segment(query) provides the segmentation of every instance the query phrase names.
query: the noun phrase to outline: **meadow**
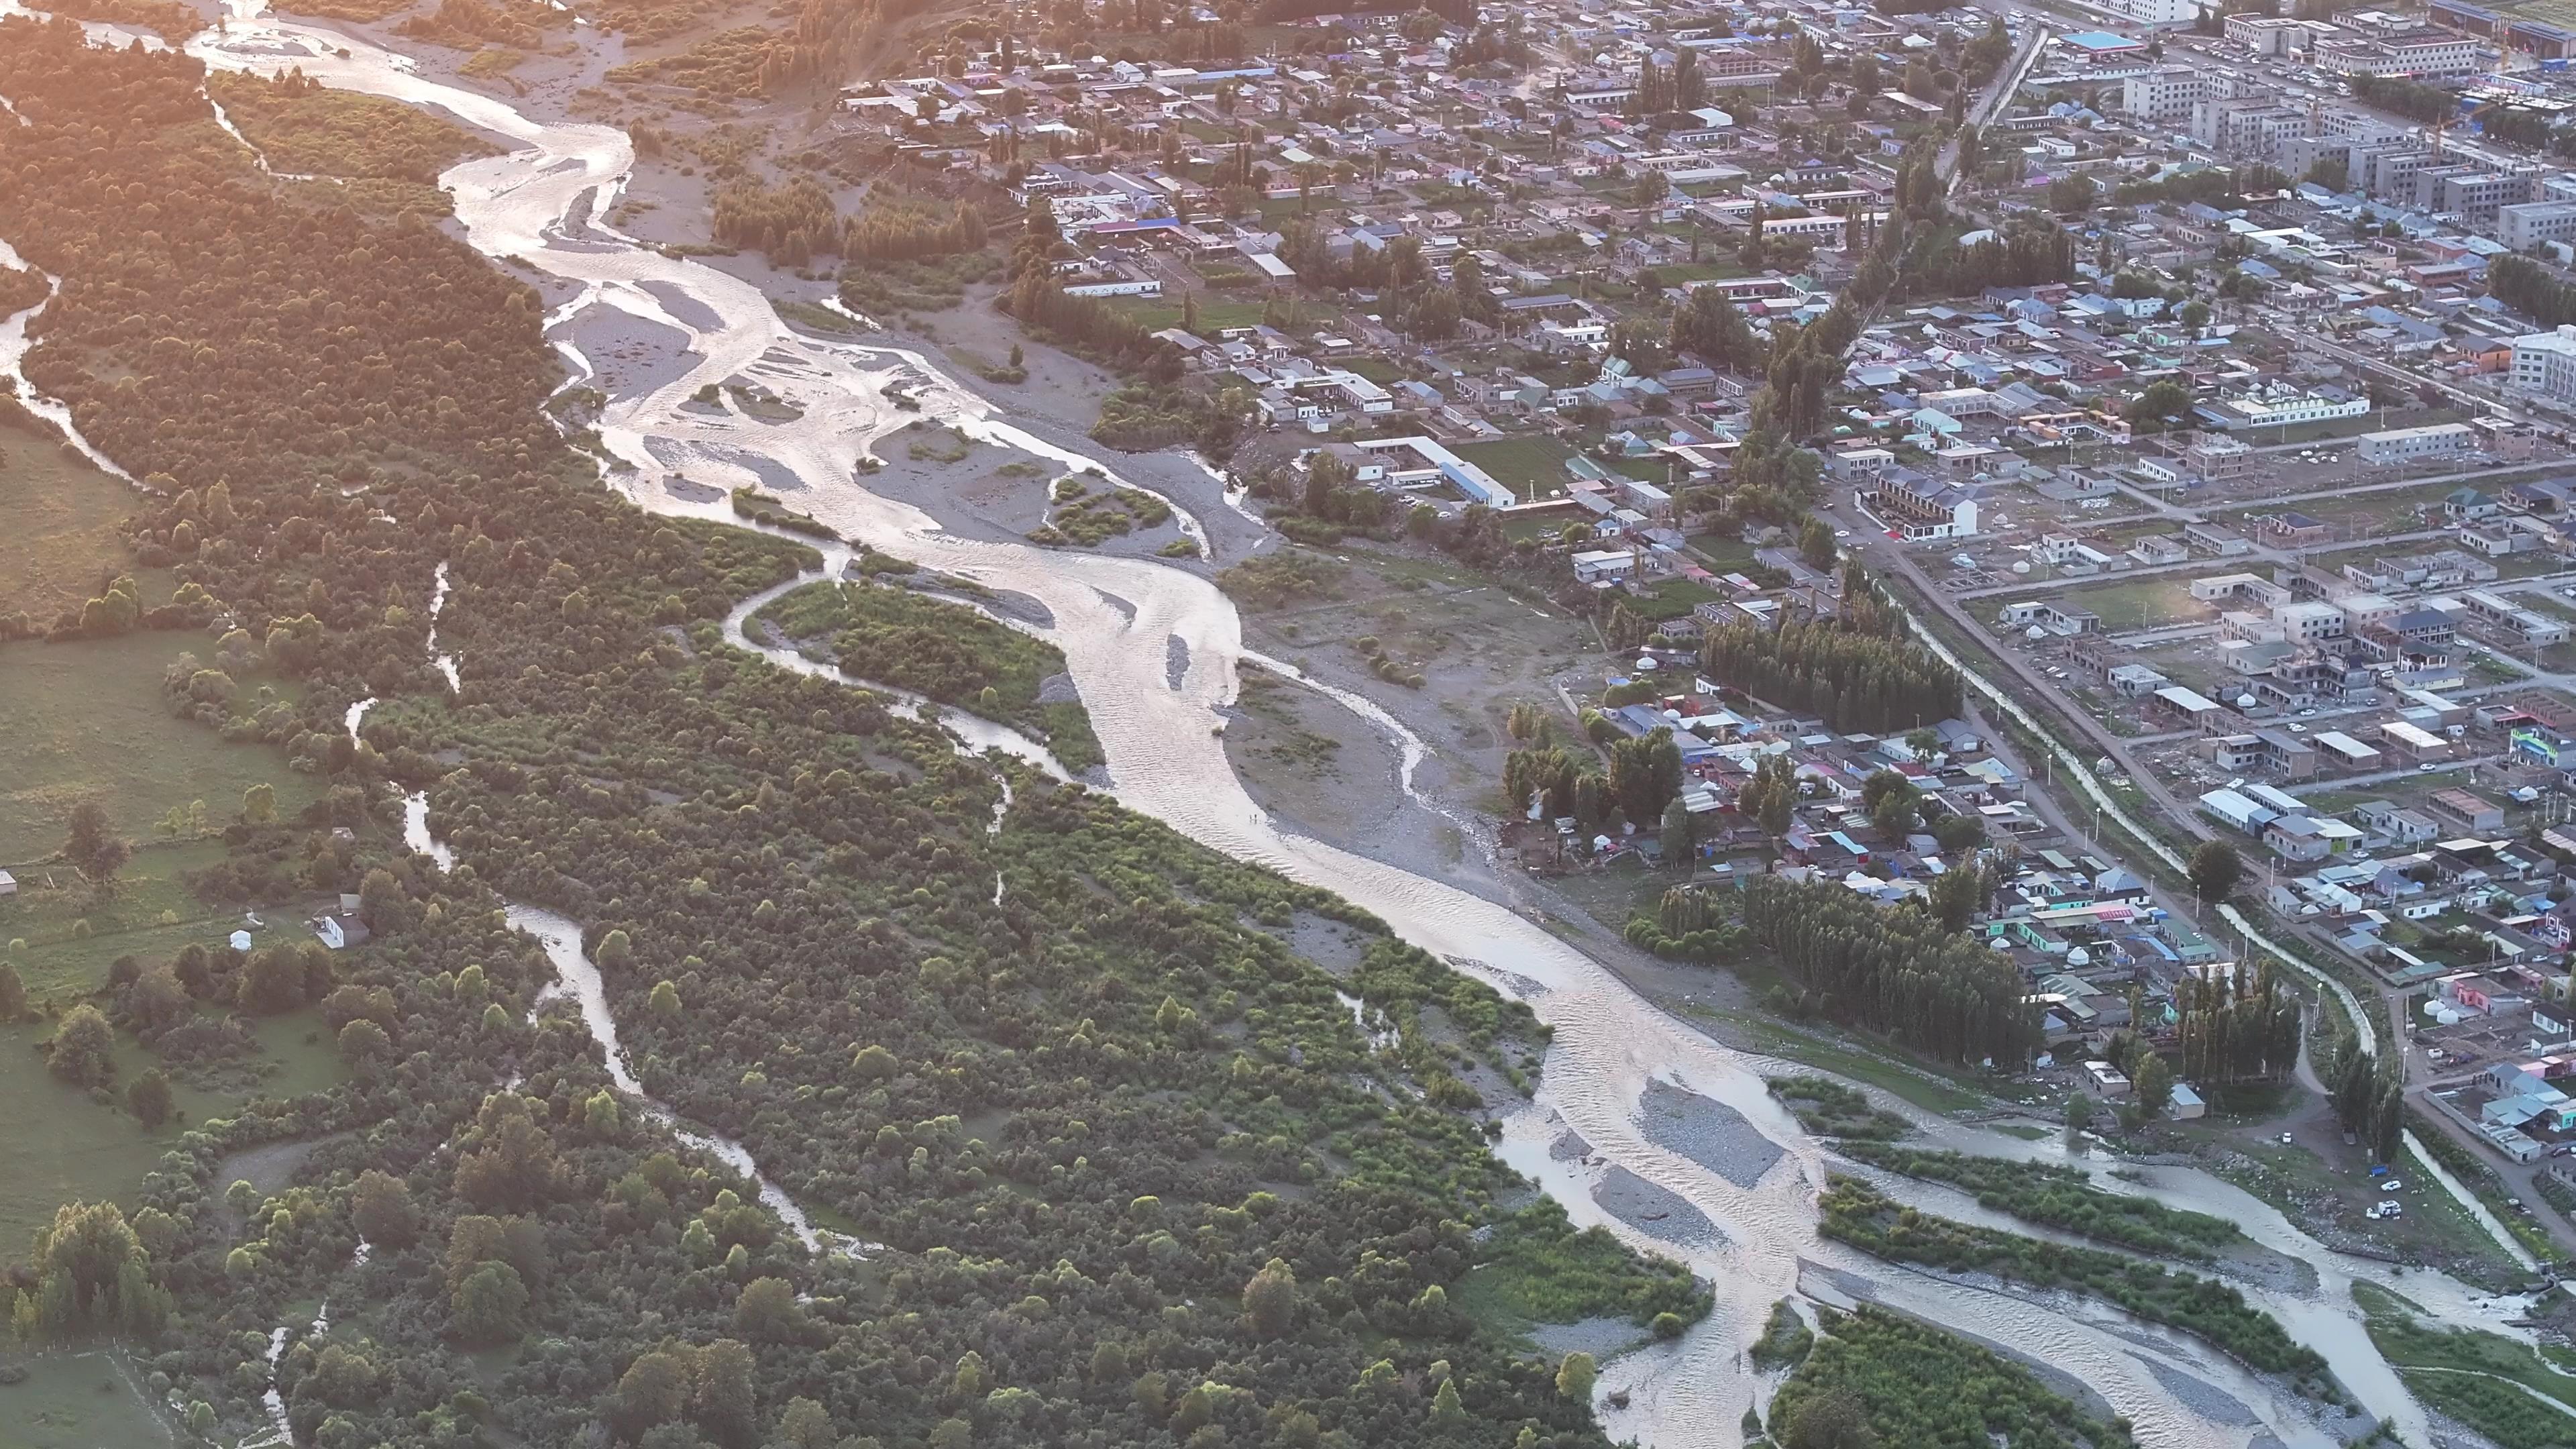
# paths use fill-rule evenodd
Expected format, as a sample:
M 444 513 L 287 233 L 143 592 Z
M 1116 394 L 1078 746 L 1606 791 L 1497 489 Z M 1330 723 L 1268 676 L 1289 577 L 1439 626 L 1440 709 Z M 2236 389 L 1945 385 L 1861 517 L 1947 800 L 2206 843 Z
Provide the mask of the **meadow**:
M 237 814 L 244 790 L 263 781 L 276 788 L 278 814 L 288 816 L 318 796 L 318 782 L 289 770 L 283 750 L 224 741 L 207 728 L 176 718 L 162 698 L 161 676 L 182 651 L 211 660 L 214 642 L 197 634 L 140 633 L 61 644 L 24 641 L 0 646 L 0 667 L 11 686 L 0 694 L 0 741 L 4 741 L 10 768 L 0 775 L 0 867 L 14 868 L 49 856 L 59 848 L 70 809 L 85 798 L 100 801 L 119 830 L 130 838 L 149 840 L 152 823 L 174 807 L 202 799 L 217 827 Z M 241 704 L 257 704 L 257 677 L 243 681 Z
M 62 445 L 18 429 L 0 427 L 0 511 L 11 523 L 0 535 L 0 618 L 23 612 L 40 629 L 100 591 L 101 584 L 125 563 L 127 555 L 116 525 L 131 511 L 136 494 Z

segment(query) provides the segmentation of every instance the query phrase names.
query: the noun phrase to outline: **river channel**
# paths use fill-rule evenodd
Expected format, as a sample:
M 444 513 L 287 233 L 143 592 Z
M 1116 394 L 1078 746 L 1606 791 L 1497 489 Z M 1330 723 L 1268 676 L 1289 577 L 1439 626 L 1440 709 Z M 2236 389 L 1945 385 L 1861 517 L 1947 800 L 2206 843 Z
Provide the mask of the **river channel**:
M 1727 1049 L 1649 1005 L 1600 965 L 1510 908 L 1275 828 L 1234 776 L 1217 729 L 1247 655 L 1233 607 L 1204 574 L 1151 561 L 959 538 L 918 508 L 868 492 L 860 463 L 872 442 L 914 418 L 884 395 L 899 381 L 929 415 L 986 442 L 1119 480 L 1112 464 L 1018 428 L 916 351 L 818 339 L 787 328 L 755 284 L 633 243 L 602 224 L 635 161 L 629 137 L 613 127 L 535 119 L 501 100 L 425 78 L 411 59 L 330 28 L 264 16 L 257 0 L 236 0 L 227 24 L 186 47 L 211 66 L 275 73 L 292 66 L 325 84 L 444 110 L 517 148 L 456 166 L 443 177 L 469 242 L 491 258 L 520 258 L 578 291 L 549 317 L 550 336 L 579 374 L 589 372 L 570 327 L 587 307 L 617 306 L 687 335 L 688 368 L 656 388 L 610 398 L 598 432 L 621 462 L 611 481 L 649 511 L 730 518 L 725 505 L 676 498 L 654 482 L 677 469 L 724 487 L 761 485 L 746 455 L 803 481 L 794 504 L 868 547 L 1041 602 L 1100 738 L 1116 798 L 1212 848 L 1351 898 L 1420 946 L 1527 1002 L 1554 1031 L 1535 1105 L 1510 1119 L 1498 1151 L 1587 1222 L 1690 1266 L 1715 1287 L 1718 1311 L 1682 1339 L 1615 1359 L 1602 1376 L 1604 1426 L 1656 1448 L 1741 1445 L 1740 1417 L 1769 1390 L 1740 1363 L 1775 1300 L 1802 1290 L 1828 1300 L 1876 1299 L 2045 1366 L 2134 1423 L 2140 1443 L 2184 1449 L 2330 1445 L 2343 1438 L 2310 1405 L 2199 1343 L 2084 1301 L 1993 1292 L 1889 1266 L 1818 1237 L 1816 1201 L 1830 1158 L 1763 1089 L 1762 1072 L 1784 1066 Z M 2360 1404 L 2418 1445 L 2430 1440 L 2426 1417 L 2364 1335 L 2347 1290 L 2355 1279 L 2388 1283 L 2442 1322 L 2507 1332 L 2523 1301 L 2487 1298 L 2450 1279 L 2333 1254 L 2272 1208 L 2197 1170 L 2163 1168 L 2101 1185 L 2228 1217 L 2262 1244 L 2317 1267 L 2312 1286 L 2240 1285 L 2321 1355 Z M 1656 1082 L 1705 1098 L 1703 1112 L 1765 1142 L 1766 1167 L 1730 1176 L 1649 1138 L 1640 1101 Z M 511 915 L 544 944 L 624 1087 L 635 1089 L 573 923 L 518 907 Z M 1706 1219 L 1700 1232 L 1660 1237 L 1601 1206 L 1612 1178 L 1643 1183 Z M 703 384 L 754 380 L 803 410 L 777 424 L 684 405 Z M 1925 1124 L 1943 1146 L 2106 1167 L 2055 1142 L 2037 1143 L 1937 1120 Z M 1950 1217 L 1988 1221 L 1972 1199 L 1897 1179 L 1890 1192 Z M 1049 765 L 1035 744 L 950 713 L 941 722 L 967 739 Z M 0 322 L 0 386 L 18 387 L 30 314 Z M 1366 701 L 1344 698 L 1396 742 L 1409 767 L 1424 747 Z M 418 797 L 406 803 L 407 838 L 443 859 Z M 803 1214 L 761 1178 L 770 1203 L 812 1242 Z M 745 639 L 782 664 L 822 672 L 787 651 Z M 705 1144 L 758 1178 L 739 1144 Z

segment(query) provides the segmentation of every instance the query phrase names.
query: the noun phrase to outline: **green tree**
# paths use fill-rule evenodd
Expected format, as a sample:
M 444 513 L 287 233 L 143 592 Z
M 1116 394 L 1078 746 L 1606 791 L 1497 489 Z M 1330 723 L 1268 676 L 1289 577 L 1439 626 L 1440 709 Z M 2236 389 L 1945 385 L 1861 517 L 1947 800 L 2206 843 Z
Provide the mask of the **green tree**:
M 372 1167 L 360 1173 L 351 1188 L 352 1224 L 364 1240 L 396 1251 L 417 1242 L 420 1218 L 406 1182 Z
M 2143 1054 L 2134 1083 L 2135 1100 L 2143 1113 L 2150 1116 L 2161 1113 L 2172 1100 L 2173 1078 L 2171 1069 L 2161 1054 L 2148 1050 Z
M 245 790 L 242 800 L 242 813 L 245 821 L 254 825 L 271 823 L 275 816 L 275 791 L 273 786 L 265 782 L 252 785 Z
M 350 1021 L 341 1028 L 337 1038 L 338 1051 L 344 1062 L 357 1067 L 367 1067 L 387 1060 L 392 1054 L 391 1042 L 384 1029 L 372 1020 L 362 1018 Z
M 781 1415 L 772 1440 L 783 1449 L 835 1449 L 837 1434 L 829 1414 L 818 1401 L 804 1397 L 791 1398 Z
M 667 1019 L 676 1018 L 681 1012 L 681 1003 L 675 984 L 666 978 L 656 984 L 648 997 L 648 1008 L 655 1016 Z
M 14 965 L 0 960 L 0 1023 L 13 1023 L 23 1020 L 28 1014 L 28 999 L 24 982 Z
M 2171 421 L 2187 416 L 2193 401 L 2192 389 L 2186 384 L 2170 378 L 2152 384 L 2126 406 L 2126 415 L 2133 427 L 2145 431 L 2158 431 Z
M 803 1336 L 807 1325 L 803 1309 L 797 1304 L 793 1286 L 781 1277 L 761 1277 L 746 1284 L 738 1295 L 734 1317 L 734 1331 L 753 1341 L 792 1342 Z
M 59 1207 L 51 1224 L 38 1234 L 28 1266 L 35 1285 L 20 1301 L 19 1324 L 22 1335 L 40 1341 L 62 1342 L 97 1335 L 118 1335 L 145 1341 L 158 1334 L 168 1318 L 171 1298 L 151 1278 L 149 1260 L 138 1237 L 114 1203 L 74 1203 Z
M 114 1030 L 96 1007 L 82 1002 L 64 1015 L 46 1049 L 48 1067 L 56 1077 L 79 1086 L 101 1086 L 114 1078 Z
M 602 938 L 594 954 L 595 963 L 604 971 L 621 970 L 630 966 L 633 961 L 633 948 L 627 932 L 621 928 L 609 930 Z
M 1555 1387 L 1560 1396 L 1569 1401 L 1588 1405 L 1597 1379 L 1597 1365 L 1592 1355 L 1578 1351 L 1566 1354 L 1555 1377 Z
M 1871 1449 L 1877 1441 L 1870 1428 L 1865 1408 L 1854 1391 L 1840 1385 L 1801 1400 L 1781 1441 L 1785 1449 Z
M 67 822 L 67 837 L 61 853 L 92 884 L 106 885 L 131 857 L 132 846 L 117 833 L 104 807 L 95 801 L 82 801 L 72 809 Z
M 451 1328 L 458 1340 L 471 1344 L 495 1344 L 515 1340 L 522 1332 L 522 1319 L 529 1305 L 529 1293 L 519 1273 L 510 1264 L 498 1261 L 481 1263 L 454 1289 L 451 1300 Z
M 1955 932 L 1966 930 L 1985 903 L 1982 872 L 1975 867 L 1955 865 L 1934 880 L 1928 892 L 1928 903 L 1932 913 L 1946 929 Z
M 1690 869 L 1692 861 L 1692 834 L 1689 813 L 1678 793 L 1665 807 L 1659 830 L 1659 843 L 1667 868 Z
M 1248 1282 L 1243 1295 L 1244 1311 L 1256 1337 L 1267 1340 L 1285 1336 L 1293 1325 L 1297 1296 L 1294 1273 L 1283 1260 L 1275 1257 Z
M 127 1107 L 146 1128 L 158 1128 L 170 1118 L 174 1109 L 173 1097 L 167 1078 L 159 1068 L 153 1068 L 142 1073 L 127 1087 Z
M 2197 895 L 2205 902 L 2215 903 L 2224 900 L 2235 891 L 2243 876 L 2243 863 L 2237 850 L 2226 842 L 2213 840 L 2203 844 L 2194 851 L 2188 862 L 2188 877 Z
M 1801 557 L 1808 566 L 1821 572 L 1831 572 L 1837 553 L 1837 547 L 1831 527 L 1821 519 L 1810 517 L 1800 530 L 1799 543 Z

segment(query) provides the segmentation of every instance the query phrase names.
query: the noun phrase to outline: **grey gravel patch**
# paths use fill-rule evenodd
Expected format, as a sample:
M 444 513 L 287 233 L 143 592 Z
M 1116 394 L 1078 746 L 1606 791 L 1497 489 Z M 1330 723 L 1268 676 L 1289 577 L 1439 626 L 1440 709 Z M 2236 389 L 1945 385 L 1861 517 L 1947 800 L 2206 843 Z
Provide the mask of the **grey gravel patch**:
M 635 315 L 607 303 L 590 305 L 547 333 L 550 339 L 569 341 L 591 367 L 591 384 L 616 399 L 640 396 L 682 379 L 694 364 L 693 337 L 683 329 Z
M 1632 1322 L 1608 1317 L 1595 1317 L 1568 1324 L 1538 1324 L 1531 1327 L 1526 1336 L 1535 1346 L 1553 1359 L 1575 1351 L 1588 1353 L 1598 1360 L 1605 1360 L 1645 1339 L 1648 1335 Z
M 1081 703 L 1079 692 L 1070 674 L 1059 673 L 1044 677 L 1040 683 L 1036 698 L 1039 704 Z
M 807 487 L 805 481 L 784 463 L 747 450 L 713 445 L 706 450 L 727 462 L 746 468 L 757 475 L 763 487 L 777 493 L 804 491 Z
M 1133 623 L 1137 615 L 1137 608 L 1133 603 L 1119 596 L 1094 586 L 1093 591 L 1106 603 L 1120 614 L 1125 621 Z
M 1577 1133 L 1569 1129 L 1561 1134 L 1551 1145 L 1549 1154 L 1552 1160 L 1559 1161 L 1574 1160 L 1591 1155 L 1592 1149 L 1591 1144 Z
M 1658 1080 L 1648 1085 L 1640 1103 L 1640 1125 L 1644 1136 L 1653 1144 L 1681 1155 L 1746 1190 L 1755 1186 L 1767 1171 L 1786 1155 L 1785 1149 L 1767 1138 L 1736 1110 L 1724 1104 Z
M 1801 1258 L 1799 1264 L 1801 1279 L 1812 1278 L 1829 1286 L 1848 1300 L 1857 1303 L 1878 1302 L 1879 1292 L 1876 1284 L 1863 1276 Z
M 1682 1246 L 1701 1247 L 1723 1246 L 1727 1240 L 1723 1232 L 1696 1206 L 1674 1193 L 1640 1177 L 1625 1168 L 1613 1167 L 1591 1191 L 1595 1201 L 1613 1216 L 1644 1233 Z
M 1191 652 L 1187 643 L 1180 635 L 1167 635 L 1166 660 L 1167 687 L 1176 692 L 1180 689 L 1190 667 Z
M 2142 1356 L 2139 1360 L 2159 1383 L 2190 1411 L 2212 1423 L 2231 1427 L 2250 1426 L 2261 1422 L 2251 1409 L 2236 1397 L 2197 1377 L 2154 1358 Z
M 638 288 L 654 298 L 676 320 L 685 326 L 704 333 L 721 331 L 724 324 L 721 316 L 705 304 L 671 283 L 660 281 L 644 281 L 637 283 Z
M 1042 629 L 1053 629 L 1056 622 L 1051 610 L 1040 600 L 1028 594 L 1009 590 L 988 590 L 983 597 L 984 605 L 994 612 Z
M 662 485 L 665 492 L 684 501 L 703 503 L 715 502 L 727 496 L 723 490 L 710 485 L 695 482 L 677 473 L 666 476 Z

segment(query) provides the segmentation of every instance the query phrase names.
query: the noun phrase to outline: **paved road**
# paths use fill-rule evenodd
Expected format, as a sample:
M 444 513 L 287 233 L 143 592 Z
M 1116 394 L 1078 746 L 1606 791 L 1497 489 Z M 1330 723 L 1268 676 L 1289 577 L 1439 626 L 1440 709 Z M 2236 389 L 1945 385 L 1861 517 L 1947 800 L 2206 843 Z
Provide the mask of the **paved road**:
M 1991 657 L 2002 664 L 2025 690 L 2046 703 L 2059 717 L 2073 724 L 2096 754 L 2109 758 L 2169 817 L 2200 839 L 2215 838 L 2207 821 L 2180 800 L 2157 774 L 2141 768 L 2130 752 L 2129 742 L 2108 729 L 2019 651 L 1994 649 L 1988 644 Z M 1851 525 L 1852 541 L 1879 572 L 1896 572 L 1911 580 L 1919 594 L 1972 640 L 1989 641 L 1986 625 L 1921 568 L 1913 552 L 1889 537 L 1859 508 L 1856 498 L 1840 495 L 1828 510 Z
M 2295 550 L 2284 550 L 2265 545 L 2255 545 L 2249 553 L 2220 559 L 2197 556 L 2169 564 L 2141 565 L 2091 576 L 2060 576 L 2044 581 L 2049 588 L 2074 588 L 2096 583 L 2110 583 L 2182 573 L 2245 570 L 2250 563 L 2292 564 L 2302 562 Z M 2455 537 L 2456 529 L 2446 528 L 2382 535 L 2340 546 L 2337 550 L 2427 541 Z M 1954 591 L 1962 600 L 2031 593 L 2042 581 L 2024 580 Z

